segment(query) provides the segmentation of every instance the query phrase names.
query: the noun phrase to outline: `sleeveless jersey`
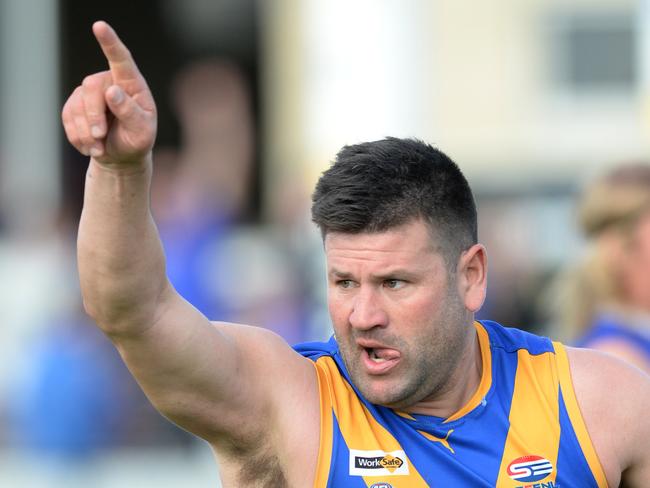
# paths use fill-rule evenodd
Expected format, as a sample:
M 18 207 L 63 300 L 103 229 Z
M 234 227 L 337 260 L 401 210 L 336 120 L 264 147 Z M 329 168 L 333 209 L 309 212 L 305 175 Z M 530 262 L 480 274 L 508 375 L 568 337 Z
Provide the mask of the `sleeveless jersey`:
M 607 487 L 605 475 L 590 440 L 574 394 L 566 353 L 562 345 L 517 329 L 505 328 L 493 321 L 475 322 L 482 358 L 482 376 L 477 391 L 466 405 L 448 418 L 409 414 L 369 403 L 352 384 L 333 336 L 328 343 L 305 343 L 294 348 L 314 362 L 319 382 L 321 410 L 320 443 L 315 486 L 321 488 L 514 487 L 550 488 Z

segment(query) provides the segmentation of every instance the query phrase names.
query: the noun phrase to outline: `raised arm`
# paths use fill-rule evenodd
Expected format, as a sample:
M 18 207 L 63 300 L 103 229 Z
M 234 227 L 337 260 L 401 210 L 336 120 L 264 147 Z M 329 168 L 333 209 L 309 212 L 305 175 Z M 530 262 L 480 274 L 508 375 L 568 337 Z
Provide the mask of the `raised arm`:
M 80 277 L 85 307 L 103 329 L 112 336 L 142 332 L 151 326 L 151 318 L 161 297 L 168 286 L 163 253 L 149 209 L 149 190 L 152 168 L 151 153 L 156 133 L 156 107 L 146 83 L 126 48 L 106 23 L 98 22 L 92 27 L 109 63 L 110 70 L 87 76 L 81 85 L 75 89 L 63 108 L 62 117 L 68 140 L 84 154 L 92 156 L 87 172 L 84 204 L 78 237 L 78 254 Z
M 281 339 L 267 331 L 251 327 L 212 323 L 178 295 L 166 278 L 164 254 L 149 207 L 149 192 L 152 169 L 151 152 L 156 132 L 156 106 L 146 83 L 127 49 L 107 23 L 98 21 L 92 28 L 109 64 L 109 70 L 88 76 L 74 91 L 63 108 L 62 119 L 68 139 L 78 150 L 91 157 L 86 179 L 84 206 L 79 229 L 78 256 L 81 287 L 86 310 L 113 342 L 149 398 L 160 411 L 187 429 L 203 437 L 223 451 L 245 452 L 248 446 L 261 446 L 266 438 L 291 438 L 295 429 L 283 420 L 282 405 L 301 395 L 307 411 L 315 411 L 314 428 L 318 428 L 318 400 L 315 374 L 309 362 L 292 351 Z

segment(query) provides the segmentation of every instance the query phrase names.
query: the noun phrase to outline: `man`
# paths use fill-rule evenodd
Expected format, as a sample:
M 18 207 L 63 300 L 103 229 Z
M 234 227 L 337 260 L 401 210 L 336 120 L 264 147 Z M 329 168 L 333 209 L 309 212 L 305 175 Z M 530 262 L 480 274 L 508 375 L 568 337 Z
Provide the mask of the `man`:
M 421 142 L 392 139 L 345 148 L 321 179 L 314 195 L 313 217 L 322 230 L 327 261 L 329 307 L 336 336 L 329 343 L 298 346 L 299 355 L 271 332 L 248 326 L 210 322 L 176 293 L 166 278 L 164 256 L 149 209 L 148 194 L 152 168 L 151 153 L 156 131 L 156 108 L 149 89 L 125 46 L 105 22 L 96 22 L 92 29 L 109 63 L 109 70 L 88 76 L 69 98 L 61 114 L 68 139 L 90 159 L 78 245 L 80 278 L 86 309 L 112 341 L 152 402 L 164 415 L 209 442 L 217 456 L 224 486 L 358 487 L 489 486 L 650 486 L 650 424 L 644 412 L 650 401 L 650 381 L 641 372 L 601 353 L 567 348 L 544 339 L 488 322 L 474 323 L 473 316 L 484 300 L 486 285 L 486 251 L 476 240 L 476 214 L 470 190 L 458 168 L 445 155 Z

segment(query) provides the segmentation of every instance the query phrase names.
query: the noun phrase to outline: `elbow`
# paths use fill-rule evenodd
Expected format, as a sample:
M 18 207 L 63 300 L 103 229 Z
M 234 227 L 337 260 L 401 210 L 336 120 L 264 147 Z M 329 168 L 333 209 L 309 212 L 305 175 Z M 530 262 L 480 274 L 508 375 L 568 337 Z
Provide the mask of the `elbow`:
M 148 328 L 155 322 L 159 309 L 164 306 L 164 300 L 167 295 L 165 291 L 172 286 L 165 283 L 157 293 L 133 294 L 112 293 L 105 290 L 101 292 L 94 292 L 87 290 L 82 293 L 83 305 L 85 312 L 107 336 L 121 336 L 139 334 Z

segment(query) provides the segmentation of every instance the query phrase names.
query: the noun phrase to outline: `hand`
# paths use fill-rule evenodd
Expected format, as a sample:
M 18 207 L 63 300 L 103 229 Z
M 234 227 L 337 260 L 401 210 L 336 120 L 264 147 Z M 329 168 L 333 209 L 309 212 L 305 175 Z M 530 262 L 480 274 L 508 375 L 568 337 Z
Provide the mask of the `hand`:
M 69 97 L 62 110 L 62 119 L 67 137 L 71 144 L 82 153 L 105 165 L 123 165 L 141 162 L 151 150 L 155 141 L 157 121 L 155 102 L 145 80 L 127 49 L 115 32 L 106 22 L 98 21 L 93 24 L 93 32 L 109 64 L 109 70 L 100 72 L 87 76 Z

